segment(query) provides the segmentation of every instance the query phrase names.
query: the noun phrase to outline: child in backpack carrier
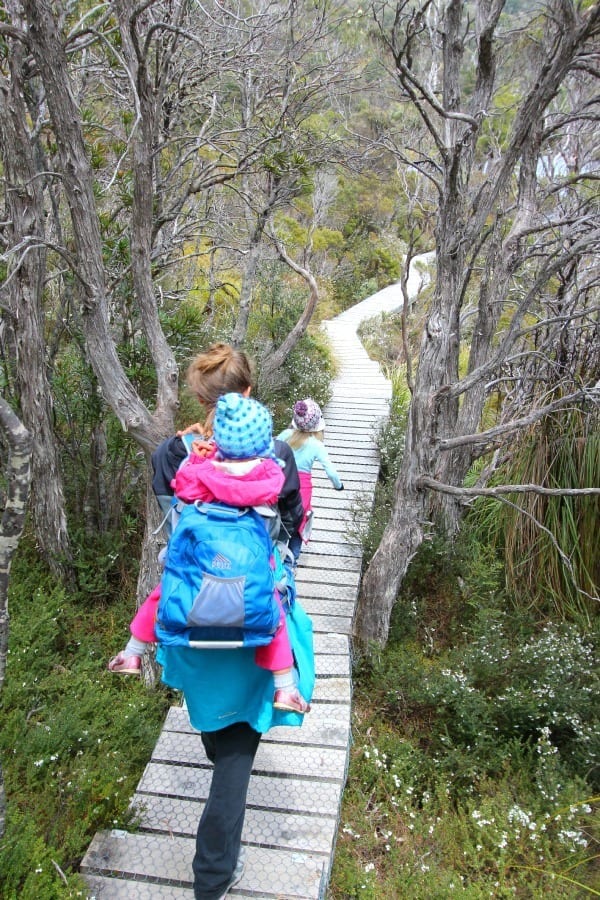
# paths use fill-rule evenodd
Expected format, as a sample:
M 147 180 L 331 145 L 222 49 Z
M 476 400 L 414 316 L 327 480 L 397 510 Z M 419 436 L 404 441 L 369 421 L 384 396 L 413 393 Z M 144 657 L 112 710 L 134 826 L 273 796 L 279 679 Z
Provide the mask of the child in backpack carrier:
M 340 477 L 332 463 L 323 441 L 325 423 L 319 406 L 311 397 L 294 403 L 291 427 L 285 430 L 279 435 L 279 439 L 288 443 L 294 454 L 300 480 L 300 488 L 304 510 L 304 516 L 297 533 L 292 536 L 289 547 L 297 564 L 303 542 L 308 543 L 312 516 L 312 471 L 315 461 L 319 462 L 336 490 L 343 490 L 344 486 Z
M 212 456 L 190 454 L 178 470 L 172 483 L 176 497 L 185 503 L 200 501 L 206 503 L 217 502 L 240 508 L 252 507 L 265 516 L 263 520 L 278 522 L 278 517 L 273 515 L 284 479 L 283 472 L 275 457 L 271 414 L 261 403 L 240 394 L 224 394 L 217 402 L 213 425 L 214 452 Z M 303 713 L 310 711 L 310 706 L 298 690 L 294 674 L 293 659 L 282 606 L 278 599 L 280 610 L 279 624 L 271 642 L 255 649 L 255 662 L 261 667 L 274 672 L 274 708 Z M 140 607 L 130 626 L 131 637 L 126 647 L 108 663 L 108 670 L 122 674 L 139 674 L 142 657 L 149 643 L 156 643 L 155 626 L 161 591 L 160 583 Z

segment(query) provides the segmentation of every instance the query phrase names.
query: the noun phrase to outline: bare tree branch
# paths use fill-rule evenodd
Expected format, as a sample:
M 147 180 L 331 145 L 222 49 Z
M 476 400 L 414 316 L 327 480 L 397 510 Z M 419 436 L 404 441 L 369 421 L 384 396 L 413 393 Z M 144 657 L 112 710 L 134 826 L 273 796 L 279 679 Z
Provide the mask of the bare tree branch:
M 515 419 L 481 432 L 472 434 L 462 435 L 452 438 L 442 438 L 439 443 L 439 450 L 446 451 L 465 445 L 478 444 L 486 445 L 495 442 L 498 438 L 530 426 L 546 416 L 558 410 L 562 410 L 581 401 L 596 402 L 600 399 L 600 385 L 590 390 L 585 389 L 571 393 L 535 410 L 526 416 Z
M 533 493 L 546 496 L 567 496 L 600 495 L 600 488 L 549 488 L 535 484 L 522 484 L 500 485 L 488 488 L 480 487 L 460 487 L 443 483 L 423 474 L 417 480 L 418 487 L 426 488 L 461 498 L 473 498 L 485 496 L 497 497 L 506 494 Z

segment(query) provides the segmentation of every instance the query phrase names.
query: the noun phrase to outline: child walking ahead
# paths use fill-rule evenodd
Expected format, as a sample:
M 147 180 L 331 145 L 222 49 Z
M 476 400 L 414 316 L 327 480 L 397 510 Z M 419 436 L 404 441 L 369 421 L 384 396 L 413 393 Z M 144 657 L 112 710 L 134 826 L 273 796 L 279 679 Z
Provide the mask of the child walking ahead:
M 311 398 L 295 402 L 293 409 L 293 415 L 291 427 L 285 430 L 279 435 L 279 439 L 287 442 L 294 453 L 300 480 L 300 488 L 304 510 L 304 518 L 296 534 L 290 540 L 289 547 L 297 563 L 303 541 L 307 544 L 310 531 L 308 524 L 312 516 L 312 469 L 316 460 L 322 465 L 335 490 L 342 490 L 344 486 L 339 475 L 331 461 L 323 440 L 325 424 L 319 405 Z
M 266 407 L 254 400 L 239 394 L 230 393 L 223 396 L 217 401 L 213 425 L 214 455 L 208 457 L 191 454 L 178 470 L 172 483 L 176 497 L 186 503 L 215 501 L 238 507 L 269 507 L 265 512 L 272 513 L 284 482 L 284 473 L 276 460 L 272 434 L 272 418 Z M 280 604 L 280 624 L 271 642 L 256 649 L 255 658 L 257 665 L 273 672 L 275 689 L 274 708 L 304 713 L 311 708 L 296 687 L 292 654 L 285 623 L 285 614 Z M 137 674 L 148 643 L 155 641 L 154 626 L 160 595 L 160 584 L 151 593 L 139 609 L 130 626 L 132 636 L 125 649 L 108 663 L 109 670 L 124 674 Z M 266 515 L 267 520 L 276 521 L 278 530 L 278 516 Z

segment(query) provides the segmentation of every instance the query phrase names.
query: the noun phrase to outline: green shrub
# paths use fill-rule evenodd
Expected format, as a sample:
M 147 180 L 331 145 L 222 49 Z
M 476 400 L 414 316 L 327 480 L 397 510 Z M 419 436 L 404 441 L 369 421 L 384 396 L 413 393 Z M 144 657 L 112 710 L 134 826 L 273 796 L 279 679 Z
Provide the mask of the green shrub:
M 323 407 L 331 397 L 330 384 L 333 373 L 333 364 L 328 346 L 320 332 L 310 333 L 306 332 L 287 357 L 282 372 L 278 373 L 276 382 L 261 388 L 259 399 L 267 405 L 273 414 L 275 434 L 289 426 L 293 404 L 296 400 L 311 397 Z
M 111 602 L 90 601 L 90 596 L 63 591 L 23 547 L 13 565 L 10 598 L 11 615 L 6 679 L 0 700 L 0 749 L 8 801 L 7 829 L 0 847 L 0 896 L 7 898 L 28 897 L 32 900 L 84 896 L 76 869 L 96 830 L 130 823 L 129 802 L 158 735 L 171 696 L 164 689 L 149 692 L 138 679 L 119 679 L 106 671 L 106 661 L 123 642 L 134 603 L 129 597 L 117 597 Z
M 600 686 L 593 642 L 582 637 L 573 626 L 546 624 L 541 631 L 525 635 L 510 636 L 507 617 L 495 622 L 486 621 L 484 633 L 475 634 L 467 645 L 448 654 L 445 666 L 423 682 L 423 692 L 440 711 L 438 719 L 451 742 L 465 746 L 477 746 L 481 761 L 492 760 L 500 747 L 508 744 L 513 752 L 515 741 L 524 746 L 535 746 L 543 738 L 554 747 L 567 773 L 572 777 L 581 772 L 590 772 L 593 790 L 600 788 L 600 718 L 595 700 Z
M 346 788 L 330 893 L 332 900 L 353 897 L 386 898 L 411 897 L 485 897 L 541 896 L 547 890 L 552 897 L 573 897 L 575 883 L 593 879 L 593 829 L 597 822 L 592 803 L 582 799 L 580 782 L 562 782 L 561 802 L 553 804 L 530 783 L 529 770 L 509 766 L 495 779 L 479 779 L 476 795 L 455 794 L 450 775 L 437 765 L 426 742 L 380 722 L 371 705 L 360 700 L 353 727 L 360 736 L 353 748 L 348 784 Z M 424 767 L 429 773 L 427 786 L 420 775 Z
M 436 538 L 424 544 L 410 566 L 394 611 L 388 646 L 358 662 L 355 668 L 353 744 L 330 891 L 331 900 L 353 897 L 387 898 L 472 897 L 583 897 L 593 893 L 598 837 L 598 799 L 600 739 L 599 679 L 596 641 L 573 624 L 538 622 L 527 610 L 507 601 L 501 557 L 496 548 L 478 540 L 478 534 L 469 529 L 453 545 Z
M 402 722 L 414 716 L 436 734 L 430 738 L 442 765 L 455 768 L 457 756 L 472 750 L 481 776 L 499 772 L 514 752 L 522 750 L 528 760 L 532 748 L 545 734 L 554 747 L 569 778 L 588 771 L 592 791 L 600 785 L 600 713 L 594 700 L 598 693 L 600 678 L 595 661 L 595 640 L 582 635 L 575 625 L 546 623 L 540 626 L 524 613 L 508 610 L 498 582 L 502 572 L 486 573 L 471 541 L 451 550 L 443 544 L 435 541 L 423 546 L 412 563 L 393 616 L 390 645 L 382 656 L 364 664 L 370 686 L 387 686 L 381 712 L 391 722 Z M 466 786 L 473 775 L 469 766 L 461 768 Z

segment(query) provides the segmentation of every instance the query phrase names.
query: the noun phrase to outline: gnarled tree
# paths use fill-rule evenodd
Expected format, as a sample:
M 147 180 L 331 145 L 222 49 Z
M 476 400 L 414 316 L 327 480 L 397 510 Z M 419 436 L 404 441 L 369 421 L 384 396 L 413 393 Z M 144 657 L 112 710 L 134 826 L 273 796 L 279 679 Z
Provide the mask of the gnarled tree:
M 502 18 L 504 0 L 413 2 L 375 5 L 374 11 L 380 37 L 403 100 L 417 110 L 424 130 L 418 135 L 406 135 L 406 143 L 393 145 L 398 158 L 434 186 L 437 205 L 435 240 L 437 275 L 417 363 L 402 466 L 396 483 L 391 518 L 363 579 L 356 620 L 356 636 L 361 643 L 386 643 L 391 611 L 403 576 L 433 519 L 451 534 L 459 524 L 463 479 L 476 457 L 508 440 L 529 423 L 559 409 L 599 402 L 598 360 L 588 356 L 586 366 L 558 366 L 559 347 L 568 345 L 570 328 L 575 327 L 578 343 L 590 348 L 597 333 L 598 250 L 600 243 L 597 191 L 598 168 L 590 153 L 589 133 L 598 120 L 598 66 L 599 4 L 552 0 L 537 4 L 517 21 Z M 484 428 L 482 418 L 492 391 L 502 409 L 493 428 Z M 467 373 L 459 372 L 460 350 L 470 345 Z M 554 378 L 547 392 L 538 389 L 551 372 Z M 527 381 L 528 391 L 517 390 Z

